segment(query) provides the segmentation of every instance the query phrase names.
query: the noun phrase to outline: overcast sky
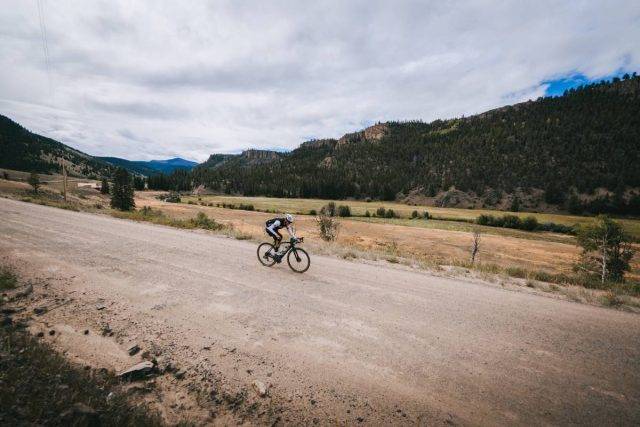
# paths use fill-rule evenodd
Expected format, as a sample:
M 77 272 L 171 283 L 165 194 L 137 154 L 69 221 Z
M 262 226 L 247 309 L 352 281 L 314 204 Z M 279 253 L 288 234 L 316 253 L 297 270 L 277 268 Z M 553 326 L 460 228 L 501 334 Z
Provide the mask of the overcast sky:
M 291 149 L 310 138 L 337 137 L 379 121 L 448 118 L 470 114 L 544 95 L 551 81 L 578 75 L 582 79 L 597 79 L 627 71 L 640 71 L 640 1 L 376 1 L 115 1 L 40 1 L 42 24 L 37 0 L 4 0 L 0 9 L 0 112 L 30 129 L 92 154 L 145 160 L 178 156 L 202 162 L 213 152 L 227 153 L 249 148 Z

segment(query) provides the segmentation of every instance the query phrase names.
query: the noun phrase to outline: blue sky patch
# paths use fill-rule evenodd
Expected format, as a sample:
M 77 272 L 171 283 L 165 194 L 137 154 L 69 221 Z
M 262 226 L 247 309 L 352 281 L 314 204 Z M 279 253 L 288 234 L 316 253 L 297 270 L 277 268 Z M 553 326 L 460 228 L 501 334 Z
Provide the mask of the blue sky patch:
M 545 92 L 545 96 L 559 96 L 563 95 L 564 91 L 581 85 L 593 83 L 603 80 L 610 80 L 615 77 L 621 77 L 627 72 L 621 70 L 620 71 L 595 79 L 590 79 L 583 74 L 577 73 L 555 79 L 543 81 L 542 84 L 548 86 Z

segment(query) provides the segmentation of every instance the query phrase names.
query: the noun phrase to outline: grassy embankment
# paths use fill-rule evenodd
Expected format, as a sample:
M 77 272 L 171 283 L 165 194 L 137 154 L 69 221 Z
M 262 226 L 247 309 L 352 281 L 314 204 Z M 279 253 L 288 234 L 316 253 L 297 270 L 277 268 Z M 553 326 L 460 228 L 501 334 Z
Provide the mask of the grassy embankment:
M 163 424 L 159 416 L 152 413 L 144 406 L 130 404 L 125 394 L 120 392 L 119 387 L 121 381 L 112 373 L 82 368 L 71 364 L 47 345 L 31 335 L 21 322 L 14 322 L 9 315 L 1 315 L 0 336 L 0 424 L 13 425 L 127 425 L 154 426 Z M 0 266 L 0 292 L 6 292 L 18 286 L 18 279 L 11 269 L 5 266 Z M 4 303 L 0 297 L 0 305 L 5 313 L 11 313 L 16 309 L 3 307 Z

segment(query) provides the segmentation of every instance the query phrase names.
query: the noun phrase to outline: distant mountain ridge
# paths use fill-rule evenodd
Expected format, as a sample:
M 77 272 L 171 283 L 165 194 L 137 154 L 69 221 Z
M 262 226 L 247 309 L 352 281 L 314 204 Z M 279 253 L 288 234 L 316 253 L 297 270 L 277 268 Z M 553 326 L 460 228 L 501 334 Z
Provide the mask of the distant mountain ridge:
M 164 160 L 138 161 L 133 161 L 121 158 L 113 157 L 97 157 L 98 159 L 114 165 L 119 166 L 142 175 L 148 176 L 159 173 L 171 173 L 177 169 L 182 169 L 189 170 L 198 164 L 198 163 L 180 158 L 175 158 Z

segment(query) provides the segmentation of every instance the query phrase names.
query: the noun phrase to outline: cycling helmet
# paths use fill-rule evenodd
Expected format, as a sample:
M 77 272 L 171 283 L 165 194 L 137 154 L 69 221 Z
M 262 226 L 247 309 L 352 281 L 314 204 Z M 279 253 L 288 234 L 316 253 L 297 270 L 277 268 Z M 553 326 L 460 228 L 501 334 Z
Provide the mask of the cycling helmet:
M 285 213 L 285 218 L 288 222 L 292 223 L 294 220 L 292 215 L 287 213 L 286 215 Z

